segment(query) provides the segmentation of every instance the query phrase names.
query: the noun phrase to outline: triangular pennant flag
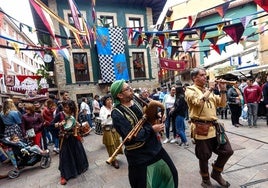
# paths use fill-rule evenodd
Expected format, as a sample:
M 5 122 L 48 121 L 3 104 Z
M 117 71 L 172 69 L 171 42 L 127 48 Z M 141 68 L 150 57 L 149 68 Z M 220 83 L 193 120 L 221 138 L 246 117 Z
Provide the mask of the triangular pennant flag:
M 168 30 L 172 30 L 173 29 L 174 21 L 170 21 L 172 22 L 167 22 L 168 28 Z
M 183 31 L 178 31 L 178 34 L 177 32 L 180 42 L 182 43 L 185 37 L 185 35 Z
M 79 11 L 74 1 L 72 0 L 68 0 L 68 2 L 70 7 L 71 13 L 75 27 L 80 31 L 81 31 L 81 27 L 82 28 L 79 21 Z
M 143 27 L 139 27 L 139 33 L 143 33 L 142 32 Z
M 128 28 L 127 30 L 128 36 L 128 38 L 132 39 L 133 37 L 133 29 L 132 28 Z
M 217 45 L 216 44 L 218 40 L 218 36 L 215 37 L 208 38 L 208 39 L 213 45 Z
M 64 58 L 70 62 L 70 55 L 68 49 L 65 48 L 63 49 L 58 50 L 58 53 L 64 57 Z
M 91 48 L 91 39 L 88 27 L 88 25 L 85 19 L 83 17 L 82 25 L 83 23 L 83 28 L 86 34 L 86 36 L 84 37 L 86 41 L 86 44 L 89 44 Z
M 152 49 L 158 44 L 158 40 L 154 38 L 152 40 L 152 48 L 151 46 Z
M 11 44 L 14 49 L 16 54 L 19 54 L 20 50 L 18 43 L 14 42 L 11 43 Z
M 204 54 L 207 59 L 210 51 L 208 50 L 207 50 L 203 52 L 205 53 Z
M 200 29 L 196 29 L 197 34 L 202 42 L 205 38 L 206 34 L 206 32 L 204 32 L 204 29 L 206 28 L 202 27 L 198 28 Z
M 67 27 L 63 26 L 65 33 L 69 39 L 70 35 L 71 37 L 70 31 Z
M 220 55 L 221 55 L 220 50 L 218 45 L 212 44 L 211 47 Z
M 244 28 L 242 23 L 238 23 L 236 24 L 230 25 L 223 28 L 223 29 L 227 34 L 228 35 L 237 43 L 238 43 L 244 32 Z
M 160 43 L 163 47 L 164 45 L 164 41 L 165 37 L 166 36 L 162 35 L 157 36 L 159 37 Z
M 220 44 L 218 45 L 219 49 L 221 55 L 222 51 L 225 51 L 226 53 L 226 49 L 225 46 L 226 48 L 226 43 L 222 43 L 224 44 Z
M 173 47 L 169 46 L 166 48 L 167 53 L 167 57 L 170 58 L 171 58 L 172 48 Z
M 183 41 L 182 43 L 182 47 L 184 51 L 185 52 L 186 52 L 190 49 L 193 44 L 195 44 L 195 41 Z
M 33 28 L 30 26 L 25 26 L 29 29 L 27 30 L 32 33 L 33 32 Z
M 132 41 L 137 41 L 139 36 L 140 36 L 140 33 L 136 31 L 134 31 L 134 35 L 132 39 Z
M 178 48 L 179 47 L 173 46 L 171 46 L 171 54 L 170 52 L 171 55 L 169 56 L 173 57 L 176 52 L 177 52 Z
M 243 37 L 240 39 L 240 43 L 243 47 L 244 50 L 246 47 L 246 45 L 247 37 Z
M 240 18 L 240 20 L 244 27 L 246 30 L 246 28 L 248 24 L 251 20 L 253 16 L 251 15 L 249 16 L 247 16 Z
M 152 34 L 150 33 L 145 33 L 146 38 L 148 42 L 149 44 L 152 37 Z
M 263 9 L 267 12 L 268 12 L 268 1 L 266 0 L 255 0 L 253 1 L 257 4 Z
M 221 34 L 224 26 L 226 25 L 223 23 L 222 23 L 217 25 L 218 33 Z
M 140 34 L 137 40 L 136 45 L 138 47 L 142 44 L 143 40 L 141 36 Z
M 222 18 L 223 18 L 229 6 L 229 2 L 228 2 L 224 3 L 224 4 L 219 6 L 215 8 L 216 10 Z
M 58 47 L 59 47 L 59 44 L 55 36 L 55 34 L 53 22 L 49 14 L 40 7 L 34 0 L 30 0 L 30 2 L 40 17 L 46 27 L 51 35 L 54 39 L 55 42 Z
M 81 48 L 83 48 L 82 42 L 79 35 L 77 33 L 73 32 L 73 34 L 75 38 L 76 44 Z
M 196 15 L 190 16 L 188 16 L 188 23 L 190 28 L 195 24 L 197 17 L 197 13 Z
M 56 58 L 58 57 L 57 52 L 57 50 L 56 49 L 52 49 L 51 51 L 53 56 Z

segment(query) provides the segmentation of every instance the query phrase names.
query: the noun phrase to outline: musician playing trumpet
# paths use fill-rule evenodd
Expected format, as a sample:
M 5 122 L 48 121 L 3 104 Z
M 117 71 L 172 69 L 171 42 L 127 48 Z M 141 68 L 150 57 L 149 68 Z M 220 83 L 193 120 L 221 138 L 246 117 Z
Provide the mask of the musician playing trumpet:
M 161 143 L 157 137 L 157 133 L 164 130 L 164 123 L 160 123 L 152 124 L 147 121 L 142 121 L 142 126 L 138 128 L 136 133 L 127 140 L 124 144 L 125 147 L 124 152 L 128 161 L 129 177 L 129 181 L 132 188 L 149 187 L 169 187 L 178 188 L 178 174 L 175 166 L 167 153 L 162 146 Z M 133 132 L 133 127 L 136 131 L 136 125 L 140 125 L 141 120 L 147 119 L 147 118 L 143 111 L 142 107 L 137 101 L 132 99 L 134 94 L 132 88 L 123 80 L 116 80 L 111 86 L 111 92 L 114 102 L 114 108 L 112 112 L 113 125 L 124 141 L 129 135 L 129 133 Z

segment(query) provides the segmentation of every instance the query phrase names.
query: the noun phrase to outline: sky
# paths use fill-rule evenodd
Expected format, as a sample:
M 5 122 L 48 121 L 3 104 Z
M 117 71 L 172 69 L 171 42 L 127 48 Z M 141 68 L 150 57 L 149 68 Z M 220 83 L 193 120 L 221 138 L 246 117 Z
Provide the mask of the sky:
M 34 26 L 31 12 L 29 4 L 29 0 L 0 0 L 0 6 L 3 11 L 18 21 L 25 24 L 30 26 L 34 28 Z M 36 40 L 34 35 L 29 32 L 25 29 L 26 30 L 22 30 L 33 40 Z
M 6 13 L 20 22 L 28 25 L 34 27 L 32 16 L 29 4 L 29 0 L 0 0 L 0 6 L 3 10 Z M 166 6 L 164 8 L 161 14 L 157 24 L 161 23 L 165 15 L 168 8 L 176 4 L 178 4 L 183 2 L 186 0 L 167 0 Z M 36 37 L 37 36 L 32 34 L 26 30 L 22 30 L 28 35 L 30 35 L 30 38 L 36 43 L 35 41 L 37 41 Z
M 168 8 L 181 3 L 185 2 L 187 0 L 167 0 L 166 4 L 162 11 L 162 12 L 159 17 L 156 25 L 161 24 L 165 16 L 168 9 Z

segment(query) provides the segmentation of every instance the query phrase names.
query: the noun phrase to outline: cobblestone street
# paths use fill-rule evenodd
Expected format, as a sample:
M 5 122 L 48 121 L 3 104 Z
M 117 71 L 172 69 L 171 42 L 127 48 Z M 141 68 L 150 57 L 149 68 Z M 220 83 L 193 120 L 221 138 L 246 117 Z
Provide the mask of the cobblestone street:
M 228 180 L 233 188 L 242 187 L 252 188 L 256 187 L 260 188 L 264 188 L 268 187 L 268 133 L 267 135 L 268 127 L 264 119 L 258 119 L 258 128 L 250 128 L 246 126 L 246 122 L 242 122 L 245 126 L 237 128 L 231 125 L 228 120 L 220 120 L 219 121 L 224 122 L 226 127 L 227 133 L 235 151 L 233 155 L 228 162 L 223 173 L 224 178 Z M 66 187 L 79 188 L 87 187 L 106 188 L 125 188 L 130 187 L 128 181 L 128 172 L 126 159 L 124 155 L 119 155 L 120 169 L 116 169 L 106 164 L 108 157 L 104 146 L 102 143 L 102 136 L 92 133 L 84 138 L 84 145 L 88 156 L 89 164 L 90 165 L 88 171 L 74 179 L 69 180 Z M 7 188 L 26 188 L 33 187 L 46 188 L 63 187 L 59 183 L 60 175 L 58 169 L 58 157 L 55 153 L 51 153 L 52 159 L 51 166 L 47 169 L 43 169 L 37 164 L 33 167 L 27 167 L 22 170 L 20 176 L 15 179 L 4 178 L 0 180 L 0 187 Z M 194 146 L 191 142 L 189 149 L 182 148 L 175 144 L 164 144 L 164 147 L 170 155 L 174 162 L 179 172 L 179 187 L 186 188 L 196 188 L 200 187 L 201 179 L 199 173 L 198 162 L 194 154 Z M 1 165 L 0 174 L 4 174 L 14 167 L 11 165 Z M 213 155 L 210 161 L 210 165 L 214 160 L 215 156 Z M 216 181 L 212 181 L 213 185 L 217 185 Z M 189 137 L 189 129 L 187 131 Z

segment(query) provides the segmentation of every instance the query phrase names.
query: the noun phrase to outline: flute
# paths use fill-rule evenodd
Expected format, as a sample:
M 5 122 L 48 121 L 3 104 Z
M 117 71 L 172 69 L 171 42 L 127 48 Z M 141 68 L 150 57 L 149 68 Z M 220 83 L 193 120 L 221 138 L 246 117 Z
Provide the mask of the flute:
M 216 83 L 221 83 L 225 84 L 234 85 L 238 82 L 234 81 L 231 81 L 223 80 L 215 80 Z

